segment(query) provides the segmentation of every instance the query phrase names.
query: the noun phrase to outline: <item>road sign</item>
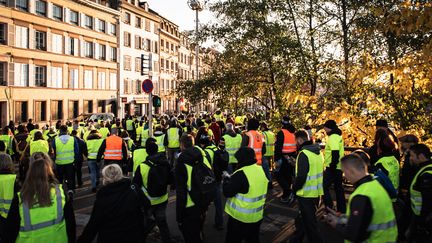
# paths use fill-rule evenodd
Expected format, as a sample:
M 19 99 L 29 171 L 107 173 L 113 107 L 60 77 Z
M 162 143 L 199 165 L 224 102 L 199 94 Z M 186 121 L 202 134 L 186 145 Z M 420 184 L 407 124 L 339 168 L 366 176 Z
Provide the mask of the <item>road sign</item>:
M 145 79 L 147 80 L 144 80 L 142 84 L 142 88 L 143 92 L 147 93 L 151 93 L 153 91 L 154 85 L 153 87 L 153 82 L 149 79 Z

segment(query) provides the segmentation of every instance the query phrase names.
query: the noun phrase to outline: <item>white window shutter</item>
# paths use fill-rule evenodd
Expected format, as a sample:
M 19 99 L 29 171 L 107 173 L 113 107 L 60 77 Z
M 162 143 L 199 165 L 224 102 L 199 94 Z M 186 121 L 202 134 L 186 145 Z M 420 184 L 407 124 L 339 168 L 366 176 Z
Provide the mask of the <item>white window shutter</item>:
M 94 57 L 95 59 L 99 59 L 99 44 L 98 43 L 94 43 Z
M 65 51 L 65 54 L 70 55 L 70 44 L 69 46 L 70 41 L 70 37 L 65 37 L 64 39 L 64 43 L 65 49 L 64 47 Z
M 78 56 L 79 50 L 79 40 L 76 38 L 74 38 L 74 55 L 77 56 Z

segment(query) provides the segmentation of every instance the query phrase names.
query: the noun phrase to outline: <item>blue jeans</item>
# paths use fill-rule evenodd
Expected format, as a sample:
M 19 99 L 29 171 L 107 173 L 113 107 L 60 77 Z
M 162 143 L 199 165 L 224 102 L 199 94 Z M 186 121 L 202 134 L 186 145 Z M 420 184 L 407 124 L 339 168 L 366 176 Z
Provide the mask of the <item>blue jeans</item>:
M 91 184 L 92 188 L 96 188 L 97 181 L 99 181 L 100 177 L 99 166 L 96 161 L 97 160 L 88 160 L 88 165 L 90 173 L 91 180 Z
M 214 198 L 215 214 L 215 225 L 219 226 L 223 226 L 223 214 L 222 195 L 222 186 L 220 182 L 217 185 L 215 193 L 216 193 L 215 200 Z
M 262 158 L 262 167 L 264 171 L 267 178 L 270 182 L 270 184 L 272 180 L 270 171 L 270 167 L 269 162 L 270 164 L 270 158 L 272 157 L 268 157 L 264 156 Z

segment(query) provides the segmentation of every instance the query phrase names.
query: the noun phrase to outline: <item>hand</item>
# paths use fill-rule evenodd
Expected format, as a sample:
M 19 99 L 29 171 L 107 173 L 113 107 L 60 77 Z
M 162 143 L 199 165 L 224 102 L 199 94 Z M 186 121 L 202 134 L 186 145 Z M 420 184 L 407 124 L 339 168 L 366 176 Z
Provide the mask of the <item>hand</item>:
M 326 210 L 330 215 L 339 216 L 339 213 L 338 212 L 334 210 L 329 207 L 326 207 Z
M 324 218 L 327 223 L 328 224 L 332 227 L 335 228 L 337 224 L 338 219 L 335 215 L 329 214 L 325 215 L 324 214 Z

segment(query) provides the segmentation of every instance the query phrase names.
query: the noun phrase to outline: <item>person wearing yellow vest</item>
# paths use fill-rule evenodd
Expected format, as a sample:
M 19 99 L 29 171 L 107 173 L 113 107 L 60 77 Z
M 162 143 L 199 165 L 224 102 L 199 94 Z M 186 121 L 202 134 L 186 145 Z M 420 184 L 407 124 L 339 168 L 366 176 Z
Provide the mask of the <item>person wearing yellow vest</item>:
M 150 143 L 156 143 L 156 140 L 153 138 L 148 138 L 146 141 L 146 145 L 145 147 L 139 146 L 133 151 L 133 157 L 132 155 L 133 160 L 132 171 L 135 175 L 135 173 L 140 164 L 147 160 L 148 154 L 146 150 L 146 146 Z
M 138 123 L 136 123 L 135 134 L 136 132 L 136 137 L 134 141 L 136 142 L 140 142 L 141 135 L 144 127 L 144 121 L 142 120 Z
M 166 134 L 163 133 L 162 128 L 163 127 L 156 127 L 154 134 L 154 138 L 156 139 L 156 144 L 157 144 L 159 149 L 158 152 L 160 153 L 164 153 L 166 152 L 166 148 L 164 144 L 165 139 L 166 135 Z
M 65 194 L 62 187 L 55 178 L 52 166 L 52 162 L 48 155 L 41 153 L 35 153 L 30 164 L 27 178 L 24 182 L 21 190 L 13 199 L 5 227 L 6 233 L 4 242 L 16 242 L 20 243 L 33 242 L 56 242 L 60 243 L 75 242 L 76 234 L 76 227 L 73 209 L 72 202 Z
M 213 116 L 216 120 L 217 121 L 223 121 L 224 117 L 222 112 L 218 109 Z
M 142 130 L 140 136 L 138 140 L 140 143 L 142 145 L 140 146 L 145 148 L 147 139 L 150 137 L 149 130 L 149 124 L 147 121 L 146 123 L 142 128 Z
M 33 141 L 30 141 L 29 151 L 31 157 L 34 153 L 39 152 L 49 154 L 50 149 L 49 145 L 47 141 L 43 139 L 43 136 L 41 132 L 39 131 L 38 131 L 34 134 L 34 138 Z
M 266 198 L 268 180 L 261 166 L 258 165 L 256 159 L 256 153 L 252 148 L 246 147 L 242 147 L 234 154 L 239 162 L 239 167 L 231 176 L 226 173 L 223 176 L 223 193 L 227 200 L 225 206 L 225 211 L 228 215 L 227 231 L 226 235 L 225 242 L 254 242 L 259 242 L 260 234 L 260 226 L 263 219 L 265 202 Z
M 110 135 L 108 134 L 110 134 L 108 126 L 107 128 L 105 124 L 102 120 L 100 123 L 100 127 L 99 132 L 104 140 L 106 138 Z
M 264 137 L 264 139 L 266 146 L 266 150 L 265 154 L 263 154 L 262 162 L 262 166 L 266 175 L 269 180 L 269 189 L 272 189 L 272 179 L 270 170 L 271 164 L 273 160 L 274 154 L 274 150 L 276 139 L 275 134 L 270 130 L 265 122 L 261 122 L 261 130 Z
M 175 168 L 176 190 L 176 220 L 180 230 L 186 243 L 199 243 L 203 242 L 203 228 L 207 207 L 204 208 L 192 200 L 190 193 L 192 189 L 192 165 L 198 161 L 202 161 L 204 164 L 209 162 L 202 156 L 201 149 L 195 146 L 194 139 L 191 135 L 188 134 L 181 137 L 180 142 L 181 153 L 179 157 Z
M 230 173 L 233 173 L 236 169 L 238 162 L 234 155 L 238 150 L 241 146 L 242 140 L 242 136 L 234 131 L 234 125 L 231 123 L 227 123 L 226 126 L 226 133 L 222 136 L 220 144 L 221 148 L 221 149 L 225 149 L 229 155 L 229 159 L 228 170 L 226 170 Z
M 139 188 L 141 188 L 145 195 L 150 200 L 151 206 L 147 212 L 155 218 L 158 227 L 160 231 L 162 242 L 167 243 L 171 243 L 171 236 L 166 217 L 166 210 L 168 202 L 168 192 L 167 188 L 172 182 L 171 167 L 165 155 L 161 153 L 158 153 L 158 148 L 153 139 L 149 139 L 145 149 L 149 156 L 138 166 L 132 181 Z
M 73 197 L 74 192 L 75 188 L 75 172 L 74 163 L 75 159 L 79 152 L 79 146 L 77 142 L 73 136 L 68 135 L 68 130 L 67 126 L 63 125 L 60 128 L 60 133 L 59 137 L 56 137 L 52 143 L 53 152 L 54 156 L 54 160 L 56 164 L 57 174 L 58 179 L 60 183 L 66 182 L 68 192 L 67 192 L 70 197 Z
M 103 141 L 98 152 L 97 159 L 98 164 L 104 157 L 104 165 L 114 164 L 118 164 L 122 169 L 124 174 L 127 174 L 126 167 L 128 160 L 128 151 L 127 146 L 125 142 L 118 134 L 119 130 L 116 128 L 111 128 L 111 135 Z
M 4 228 L 9 212 L 12 202 L 12 200 L 16 194 L 19 190 L 19 185 L 17 180 L 17 176 L 15 173 L 15 168 L 11 156 L 5 153 L 0 153 L 0 239 L 4 238 L 3 234 L 5 233 Z
M 432 217 L 431 219 L 432 211 L 432 151 L 424 144 L 417 144 L 410 147 L 410 163 L 420 169 L 416 174 L 410 186 L 409 192 L 410 196 L 410 203 L 412 214 L 408 237 L 408 242 L 430 242 L 432 234 Z
M 312 143 L 306 130 L 300 130 L 295 133 L 296 143 L 299 149 L 298 155 L 296 159 L 295 173 L 296 177 L 293 186 L 293 192 L 295 193 L 299 206 L 299 214 L 296 220 L 296 232 L 289 242 L 303 242 L 303 240 L 306 236 L 309 242 L 319 243 L 323 241 L 322 236 L 320 234 L 316 217 L 316 209 L 318 208 L 320 198 L 323 194 L 323 182 L 324 160 L 322 153 L 321 155 L 320 146 Z
M 334 120 L 327 120 L 324 125 L 324 130 L 328 136 L 325 147 L 324 152 L 324 156 L 326 169 L 324 173 L 324 194 L 323 199 L 325 206 L 333 209 L 334 207 L 332 198 L 330 192 L 330 188 L 332 184 L 334 185 L 335 195 L 336 193 L 337 211 L 345 214 L 346 208 L 346 202 L 345 198 L 344 189 L 342 185 L 342 175 L 340 159 L 344 156 L 344 142 L 342 136 L 342 132 Z
M 266 152 L 266 147 L 263 135 L 258 131 L 260 124 L 258 120 L 254 118 L 250 118 L 252 119 L 248 120 L 247 127 L 248 131 L 243 135 L 242 142 L 242 146 L 246 146 L 252 148 L 255 152 L 257 163 L 257 164 L 261 166 L 263 154 L 267 153 Z
M 359 155 L 353 153 L 342 158 L 341 161 L 341 168 L 346 179 L 354 185 L 355 190 L 350 196 L 348 203 L 347 211 L 346 215 L 341 215 L 330 208 L 327 208 L 328 214 L 324 216 L 325 220 L 341 234 L 347 242 L 369 242 L 373 243 L 390 242 L 396 242 L 398 233 L 397 228 L 396 219 L 391 200 L 388 193 L 381 184 L 368 173 L 368 169 L 365 163 Z
M 0 136 L 0 140 L 3 141 L 6 147 L 4 152 L 8 153 L 9 155 L 13 155 L 13 139 L 14 141 L 13 135 L 11 135 L 9 127 L 5 127 L 2 129 L 2 133 Z
M 100 165 L 101 164 L 97 163 L 97 158 L 98 152 L 104 140 L 101 135 L 94 126 L 90 126 L 90 133 L 87 138 L 86 144 L 87 150 L 87 161 L 90 173 L 91 183 L 92 192 L 94 193 L 96 192 L 96 188 L 99 183 L 100 179 Z
M 292 162 L 296 156 L 297 149 L 294 134 L 296 129 L 291 123 L 289 117 L 284 116 L 281 122 L 282 124 L 282 129 L 276 134 L 275 153 L 274 157 L 275 165 L 275 178 L 282 189 L 283 193 L 280 199 L 281 202 L 291 204 L 294 199 L 291 189 L 292 180 L 294 175 L 294 167 L 292 164 Z
M 176 157 L 177 157 L 179 152 L 180 152 L 180 138 L 182 135 L 182 130 L 180 126 L 179 128 L 178 122 L 176 119 L 172 119 L 170 123 L 170 127 L 167 130 L 166 134 L 164 138 L 164 146 L 167 147 L 167 155 L 169 162 L 172 167 L 175 165 Z

